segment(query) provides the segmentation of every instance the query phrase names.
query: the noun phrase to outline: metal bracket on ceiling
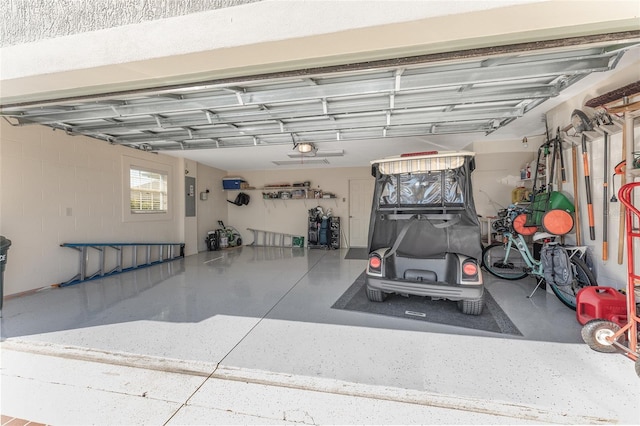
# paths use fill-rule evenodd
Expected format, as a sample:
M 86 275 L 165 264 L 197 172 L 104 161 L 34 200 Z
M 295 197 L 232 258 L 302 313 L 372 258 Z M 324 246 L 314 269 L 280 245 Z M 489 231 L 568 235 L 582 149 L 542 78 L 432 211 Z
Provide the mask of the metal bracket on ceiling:
M 295 133 L 291 132 L 289 134 L 291 138 L 293 145 L 294 150 L 296 147 L 297 149 L 298 143 L 296 140 L 297 136 Z
M 572 146 L 576 146 L 576 147 L 580 145 L 578 136 L 572 136 L 568 135 L 565 131 L 561 131 L 561 135 L 562 140 Z
M 235 87 L 224 87 L 223 90 L 234 93 L 236 97 L 239 104 L 243 106 L 245 105 L 245 103 L 242 97 L 243 92 L 245 91 L 243 89 L 239 89 Z
M 405 68 L 400 68 L 395 70 L 395 79 L 394 92 L 397 92 L 401 90 L 401 77 L 405 70 Z
M 2 118 L 9 124 L 14 127 L 18 127 L 22 125 L 23 125 L 18 118 L 13 117 L 13 118 L 18 121 L 16 123 L 10 122 L 12 121 L 8 118 L 12 118 L 12 117 L 8 117 L 3 115 Z

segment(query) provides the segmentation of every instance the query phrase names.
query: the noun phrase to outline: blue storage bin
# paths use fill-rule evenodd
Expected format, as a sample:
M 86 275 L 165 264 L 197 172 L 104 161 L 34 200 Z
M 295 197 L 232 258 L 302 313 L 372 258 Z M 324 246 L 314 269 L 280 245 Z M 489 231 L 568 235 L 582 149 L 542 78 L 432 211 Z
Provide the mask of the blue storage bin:
M 223 178 L 223 189 L 228 190 L 237 189 L 241 189 L 241 184 L 246 181 L 238 178 Z

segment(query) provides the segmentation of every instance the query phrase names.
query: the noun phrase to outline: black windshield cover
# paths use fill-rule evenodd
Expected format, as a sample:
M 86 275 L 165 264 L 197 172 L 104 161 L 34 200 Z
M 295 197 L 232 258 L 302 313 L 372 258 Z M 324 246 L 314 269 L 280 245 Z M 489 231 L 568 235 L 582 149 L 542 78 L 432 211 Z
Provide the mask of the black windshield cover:
M 464 197 L 454 170 L 446 170 L 416 174 L 412 174 L 386 175 L 379 201 L 379 206 L 390 207 L 398 205 L 403 206 L 429 206 L 434 207 L 446 205 L 462 205 L 464 202 Z
M 464 165 L 455 169 L 442 170 L 419 173 L 383 174 L 376 163 L 373 168 L 376 180 L 369 234 L 369 251 L 394 246 L 403 228 L 408 227 L 397 248 L 398 255 L 414 257 L 438 257 L 448 252 L 463 254 L 479 260 L 482 254 L 481 232 L 472 195 L 471 180 L 470 174 L 473 169 L 473 157 L 466 155 Z

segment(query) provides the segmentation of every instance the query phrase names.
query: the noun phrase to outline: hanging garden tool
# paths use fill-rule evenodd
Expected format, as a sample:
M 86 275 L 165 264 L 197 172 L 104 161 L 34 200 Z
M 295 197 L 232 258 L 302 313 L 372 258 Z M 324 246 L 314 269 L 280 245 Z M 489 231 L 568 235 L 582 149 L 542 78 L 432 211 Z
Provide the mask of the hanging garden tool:
M 603 201 L 603 232 L 602 255 L 602 260 L 604 261 L 608 260 L 608 212 L 609 208 L 608 201 L 608 183 L 609 167 L 608 163 L 609 159 L 609 134 L 605 131 L 603 136 L 604 138 L 604 156 Z
M 585 186 L 587 205 L 587 211 L 589 227 L 590 237 L 591 240 L 595 240 L 595 223 L 593 207 L 589 166 L 589 161 L 587 145 L 587 137 L 583 132 L 581 141 L 583 162 L 583 166 L 585 181 Z
M 571 144 L 572 152 L 572 177 L 574 198 L 575 208 L 575 219 L 576 239 L 576 243 L 579 247 L 582 243 L 581 236 L 581 221 L 580 216 L 578 183 L 577 156 L 577 148 L 576 144 L 572 142 Z
M 587 137 L 585 132 L 593 129 L 589 119 L 583 111 L 577 109 L 573 111 L 571 118 L 572 125 L 576 132 L 576 134 L 581 134 L 581 141 L 586 193 L 588 219 L 589 225 L 590 239 L 595 241 L 595 223 L 592 200 L 591 183 L 589 168 L 589 160 L 587 146 Z
M 560 136 L 560 129 L 558 126 L 555 141 L 555 148 L 558 153 L 560 160 L 561 181 L 562 183 L 566 183 L 567 181 L 566 176 L 566 172 L 565 168 L 563 151 L 562 146 L 562 142 Z
M 547 174 L 549 178 L 547 184 L 537 188 L 538 167 L 536 167 L 534 178 L 533 194 L 527 215 L 526 226 L 543 226 L 542 222 L 542 218 L 548 211 L 557 209 L 564 210 L 569 213 L 575 212 L 575 207 L 561 191 L 554 190 L 554 180 L 556 177 L 556 160 L 561 148 L 558 138 L 548 140 L 538 148 L 537 165 L 541 164 L 541 158 L 544 153 L 545 157 L 551 155 L 550 160 L 550 168 Z
M 547 209 L 549 196 L 548 195 L 545 186 L 538 187 L 538 171 L 541 158 L 544 152 L 545 156 L 549 154 L 549 146 L 550 142 L 548 139 L 544 144 L 539 147 L 537 153 L 536 166 L 534 172 L 530 210 L 527 214 L 526 226 L 539 226 L 541 222 L 541 218 Z
M 624 175 L 625 173 L 625 169 L 626 161 L 624 160 L 620 162 L 614 167 L 614 172 L 612 176 L 612 196 L 610 200 L 610 202 L 618 202 L 618 200 L 616 196 L 617 193 L 615 189 L 615 176 L 618 175 Z
M 612 196 L 610 200 L 610 202 L 618 202 L 618 200 L 616 196 L 615 183 L 615 179 L 616 173 L 612 174 Z

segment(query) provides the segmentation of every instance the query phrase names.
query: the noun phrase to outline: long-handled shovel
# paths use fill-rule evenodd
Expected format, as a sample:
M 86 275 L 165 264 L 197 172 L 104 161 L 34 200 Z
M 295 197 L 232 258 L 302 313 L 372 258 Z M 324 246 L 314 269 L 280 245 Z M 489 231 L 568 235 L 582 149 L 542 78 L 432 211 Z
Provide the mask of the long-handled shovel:
M 583 133 L 581 142 L 582 146 L 583 168 L 585 180 L 586 195 L 587 205 L 587 210 L 589 226 L 590 237 L 591 241 L 596 239 L 595 230 L 595 224 L 593 206 L 592 201 L 591 182 L 589 168 L 589 161 L 587 147 L 587 139 L 586 134 Z
M 580 211 L 579 194 L 578 187 L 577 152 L 577 146 L 573 143 L 571 143 L 572 149 L 572 175 L 573 187 L 575 210 L 575 218 L 576 240 L 576 245 L 580 246 L 582 242 L 581 237 L 581 228 Z
M 556 137 L 555 141 L 557 149 L 559 152 L 560 162 L 561 180 L 562 184 L 567 182 L 566 175 L 564 160 L 564 156 L 562 146 L 562 141 L 560 137 L 560 128 L 557 129 Z
M 603 225 L 602 223 L 603 231 L 602 256 L 603 261 L 608 261 L 608 217 L 609 213 L 608 187 L 608 180 L 609 170 L 608 166 L 609 142 L 609 134 L 605 131 L 603 136 L 604 140 L 604 168 L 603 191 Z
M 590 240 L 595 240 L 595 224 L 592 200 L 591 183 L 589 168 L 589 160 L 587 146 L 587 137 L 585 132 L 592 130 L 592 126 L 588 117 L 580 110 L 574 110 L 571 117 L 572 124 L 577 134 L 581 134 L 583 165 L 583 171 L 585 178 L 585 182 L 587 205 L 587 210 L 590 235 Z

